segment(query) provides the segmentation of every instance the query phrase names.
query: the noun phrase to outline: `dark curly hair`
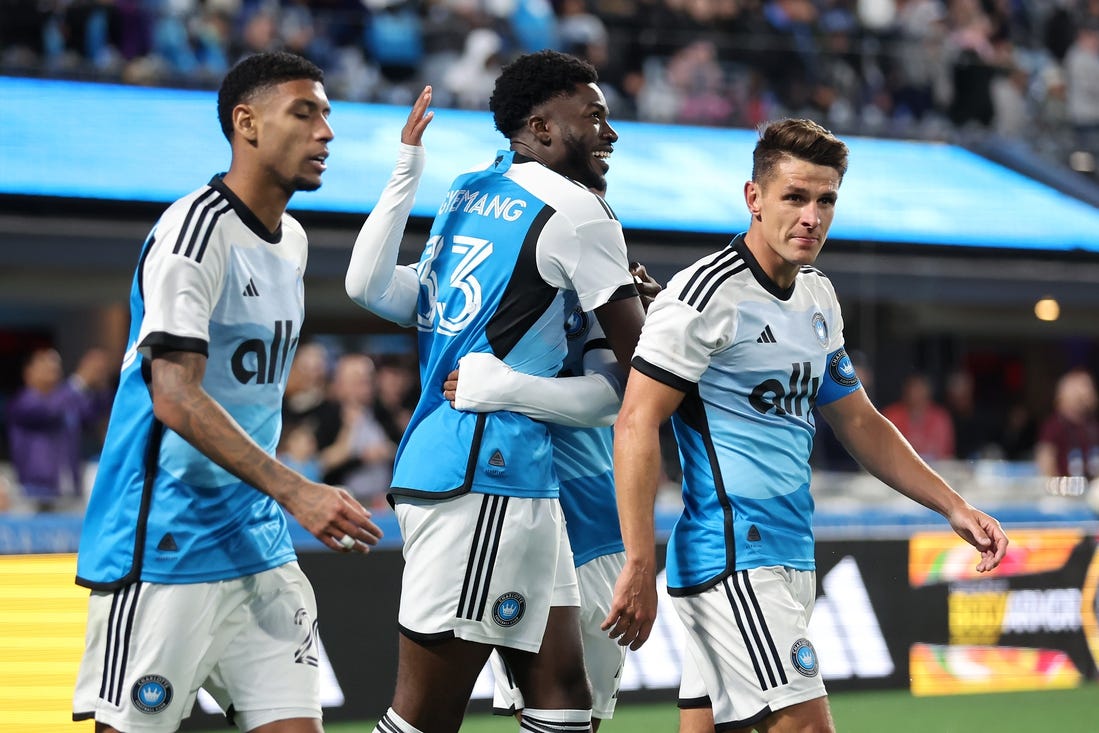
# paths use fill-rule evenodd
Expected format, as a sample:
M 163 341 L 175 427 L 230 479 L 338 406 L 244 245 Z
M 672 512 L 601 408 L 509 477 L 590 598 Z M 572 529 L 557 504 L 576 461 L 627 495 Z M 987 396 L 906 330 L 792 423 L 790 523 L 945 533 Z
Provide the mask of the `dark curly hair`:
M 817 165 L 832 167 L 839 173 L 841 181 L 846 172 L 848 164 L 848 149 L 846 145 L 818 123 L 807 119 L 785 119 L 767 124 L 760 129 L 759 139 L 753 153 L 753 163 L 752 180 L 758 183 L 770 177 L 778 163 L 787 155 Z
M 324 82 L 324 71 L 303 57 L 287 52 L 278 51 L 252 55 L 238 62 L 227 74 L 221 84 L 218 94 L 217 110 L 221 128 L 227 140 L 232 141 L 233 130 L 232 111 L 237 105 L 248 101 L 261 91 L 273 85 L 301 79 Z
M 496 129 L 509 138 L 519 131 L 535 107 L 557 96 L 571 93 L 578 84 L 594 83 L 598 81 L 598 74 L 592 65 L 576 57 L 550 50 L 545 50 L 521 56 L 503 68 L 489 101 L 489 108 L 492 112 Z

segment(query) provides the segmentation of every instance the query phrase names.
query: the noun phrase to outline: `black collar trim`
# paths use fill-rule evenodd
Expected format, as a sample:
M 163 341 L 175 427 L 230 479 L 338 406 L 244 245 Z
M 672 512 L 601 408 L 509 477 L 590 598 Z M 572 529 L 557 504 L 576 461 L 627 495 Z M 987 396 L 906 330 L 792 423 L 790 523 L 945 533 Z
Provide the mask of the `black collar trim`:
M 281 221 L 275 232 L 270 232 L 260 220 L 224 182 L 224 173 L 220 173 L 213 176 L 208 185 L 216 190 L 228 200 L 235 212 L 241 220 L 252 232 L 265 241 L 272 244 L 277 244 L 281 242 L 282 230 Z
M 736 235 L 730 244 L 743 258 L 758 283 L 769 293 L 780 300 L 787 301 L 792 297 L 796 286 L 797 280 L 788 288 L 781 288 L 768 276 L 752 253 L 745 240 L 745 236 L 743 233 Z

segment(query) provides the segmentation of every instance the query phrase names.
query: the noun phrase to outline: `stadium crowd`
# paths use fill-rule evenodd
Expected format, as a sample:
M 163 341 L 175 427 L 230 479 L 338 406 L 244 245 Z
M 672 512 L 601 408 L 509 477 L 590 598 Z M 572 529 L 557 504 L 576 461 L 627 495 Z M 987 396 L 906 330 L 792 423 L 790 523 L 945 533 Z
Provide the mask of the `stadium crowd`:
M 385 352 L 373 355 L 313 340 L 301 346 L 290 370 L 278 458 L 308 478 L 347 486 L 359 500 L 376 511 L 385 511 L 393 456 L 420 392 L 413 354 Z M 1003 460 L 1042 475 L 1099 477 L 1099 400 L 1091 373 L 1078 367 L 1067 372 L 1055 386 L 1048 409 L 1037 411 L 1018 401 L 1004 413 L 1005 395 L 974 395 L 972 374 L 961 368 L 946 375 L 908 374 L 900 385 L 886 385 L 885 394 L 899 394 L 898 400 L 881 406 L 923 457 L 937 465 L 952 461 Z M 0 397 L 0 426 L 6 435 L 0 454 L 11 471 L 0 471 L 0 511 L 80 511 L 101 447 L 114 386 L 111 379 L 117 370 L 98 347 L 85 352 L 66 376 L 59 354 L 51 348 L 41 348 L 26 356 L 23 387 Z M 859 469 L 832 434 L 826 421 L 819 421 L 812 463 L 818 472 L 851 472 Z M 671 429 L 664 431 L 664 484 L 674 486 L 681 476 Z M 864 385 L 875 401 L 879 390 L 870 364 L 857 354 Z
M 281 48 L 306 56 L 325 70 L 328 93 L 337 99 L 408 104 L 425 82 L 433 84 L 437 107 L 484 108 L 502 64 L 521 53 L 549 47 L 580 55 L 596 65 L 616 119 L 747 127 L 784 115 L 811 117 L 841 134 L 864 134 L 962 140 L 991 133 L 1028 144 L 1039 153 L 1092 174 L 1099 121 L 1099 0 L 424 0 L 3 0 L 0 30 L 0 73 L 99 80 L 132 84 L 213 88 L 233 62 L 250 53 Z

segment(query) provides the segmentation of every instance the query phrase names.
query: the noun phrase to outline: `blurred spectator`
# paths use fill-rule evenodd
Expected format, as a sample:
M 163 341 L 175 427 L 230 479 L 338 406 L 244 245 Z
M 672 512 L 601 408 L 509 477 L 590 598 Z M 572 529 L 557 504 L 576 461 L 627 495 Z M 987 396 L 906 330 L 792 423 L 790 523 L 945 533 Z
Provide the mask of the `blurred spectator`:
M 1084 476 L 1090 479 L 1099 477 L 1099 420 L 1096 415 L 1098 401 L 1094 382 L 1090 374 L 1082 369 L 1074 369 L 1061 377 L 1057 384 L 1054 397 L 1054 411 L 1042 425 L 1035 451 L 1035 458 L 1040 474 L 1047 476 Z
M 8 433 L 13 466 L 24 495 L 40 511 L 52 511 L 78 504 L 83 496 L 83 444 L 85 432 L 97 426 L 110 410 L 111 395 L 109 386 L 110 362 L 103 349 L 91 349 L 85 354 L 69 379 L 65 381 L 60 356 L 52 347 L 33 351 L 23 370 L 24 387 L 8 404 Z
M 390 440 L 395 444 L 399 444 L 410 419 L 419 396 L 415 362 L 409 363 L 407 359 L 396 356 L 380 358 L 376 364 L 376 399 L 374 407 L 374 415 Z
M 316 481 L 322 481 L 324 472 L 317 446 L 315 431 L 311 424 L 307 421 L 284 423 L 276 455 L 279 461 L 311 480 Z
M 886 407 L 881 411 L 898 429 L 921 457 L 930 462 L 955 458 L 955 437 L 950 412 L 933 401 L 931 385 L 927 377 L 921 374 L 911 374 L 905 379 L 900 400 Z
M 364 0 L 371 10 L 365 31 L 365 46 L 374 62 L 378 65 L 383 75 L 390 81 L 402 81 L 414 78 L 423 61 L 424 53 L 423 31 L 421 19 L 414 3 L 400 0 Z
M 605 25 L 601 19 L 589 11 L 585 0 L 561 0 L 559 8 L 558 34 L 560 46 L 566 53 L 582 54 L 583 50 L 594 44 L 606 43 L 608 33 Z
M 949 32 L 946 22 L 947 17 L 940 0 L 902 0 L 898 2 L 895 29 L 898 37 L 897 57 L 890 62 L 896 109 L 900 115 L 918 120 L 923 119 L 934 107 L 936 85 L 942 83 L 942 70 L 945 65 L 946 42 Z
M 989 421 L 978 411 L 975 398 L 973 376 L 967 371 L 959 370 L 951 373 L 947 378 L 944 401 L 952 422 L 954 439 L 954 453 L 958 459 L 975 460 L 981 457 L 992 441 Z
M 376 395 L 374 365 L 370 358 L 361 354 L 345 354 L 338 359 L 332 378 L 331 393 L 341 408 L 341 432 L 336 442 L 331 448 L 331 468 L 325 475 L 325 482 L 343 485 L 365 505 L 380 508 L 385 506 L 384 497 L 389 488 L 396 446 L 388 437 L 374 415 L 375 399 Z
M 317 451 L 323 451 L 335 442 L 341 427 L 341 407 L 328 397 L 328 353 L 326 348 L 319 343 L 311 342 L 299 346 L 288 377 L 283 406 L 283 416 L 284 426 L 295 425 L 306 426 L 313 431 Z
M 722 125 L 731 122 L 733 109 L 726 86 L 723 69 L 718 62 L 716 48 L 711 41 L 701 40 L 689 44 L 680 50 L 669 60 L 666 71 L 667 82 L 672 86 L 679 101 L 679 105 L 674 121 L 681 123 L 707 125 Z
M 994 112 L 991 91 L 991 84 L 995 74 L 996 50 L 991 38 L 992 26 L 988 17 L 983 13 L 977 0 L 956 0 L 950 7 L 955 20 L 955 29 L 948 38 L 951 51 L 951 96 L 949 115 L 952 122 L 960 128 L 972 122 L 986 128 L 992 123 Z
M 1024 403 L 1016 402 L 1010 406 L 1003 420 L 997 442 L 1002 458 L 1008 461 L 1028 461 L 1032 459 L 1038 434 L 1038 426 L 1035 418 L 1031 411 Z
M 0 474 L 0 515 L 9 512 L 13 506 L 13 491 L 10 482 L 6 476 Z
M 1006 138 L 1020 138 L 1034 129 L 1034 117 L 1031 112 L 1029 96 L 1030 76 L 1021 66 L 1013 65 L 993 79 L 990 90 L 993 109 L 993 128 L 996 133 Z
M 559 36 L 558 19 L 549 0 L 514 0 L 514 7 L 508 18 L 509 27 L 516 40 L 518 50 L 524 53 L 532 52 L 547 48 L 554 49 L 561 47 L 561 41 Z M 564 0 L 561 12 L 562 16 L 566 16 L 568 3 L 578 3 L 583 7 L 583 0 Z M 596 22 L 601 23 L 597 17 L 592 16 Z
M 1094 154 L 1099 150 L 1099 18 L 1079 28 L 1075 41 L 1067 51 L 1064 63 L 1067 94 L 1067 111 L 1069 119 L 1077 135 L 1077 142 L 1081 149 Z
M 1076 21 L 1073 15 L 1073 5 L 1076 0 L 1054 0 L 1053 6 L 1046 17 L 1042 31 L 1044 48 L 1049 52 L 1057 63 L 1062 63 L 1069 48 L 1075 40 L 1076 34 Z
M 501 60 L 502 40 L 497 32 L 489 28 L 476 28 L 466 38 L 462 55 L 446 73 L 442 81 L 444 87 L 461 107 L 472 109 L 487 109 L 489 100 L 502 67 Z

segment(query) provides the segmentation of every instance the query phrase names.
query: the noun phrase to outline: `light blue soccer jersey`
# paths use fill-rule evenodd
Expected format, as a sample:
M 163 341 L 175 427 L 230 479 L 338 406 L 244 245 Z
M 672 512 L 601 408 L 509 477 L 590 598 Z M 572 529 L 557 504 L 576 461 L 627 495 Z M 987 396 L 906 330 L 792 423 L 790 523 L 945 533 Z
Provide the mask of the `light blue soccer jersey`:
M 613 475 L 613 435 L 611 427 L 581 428 L 550 424 L 555 467 L 561 483 L 560 500 L 576 568 L 600 556 L 623 551 L 623 544 L 618 518 Z M 594 348 L 609 348 L 594 314 L 582 311 L 572 293 L 566 295 L 566 311 L 570 314 L 565 329 L 568 351 L 560 377 L 584 375 L 584 355 Z
M 808 571 L 815 568 L 809 460 L 815 429 L 812 407 L 834 401 L 861 387 L 844 347 L 842 314 L 831 284 L 819 270 L 804 266 L 790 289 L 782 290 L 764 273 L 740 235 L 726 248 L 679 272 L 650 307 L 632 365 L 641 372 L 687 394 L 672 420 L 683 466 L 684 509 L 669 539 L 667 563 L 669 593 L 683 595 L 702 591 L 735 571 L 772 564 Z
M 223 470 L 155 418 L 150 390 L 150 355 L 156 350 L 191 351 L 208 355 L 203 387 L 264 450 L 273 454 L 281 431 L 281 402 L 304 315 L 303 279 L 307 247 L 304 231 L 294 219 L 284 215 L 280 232 L 273 236 L 217 176 L 208 185 L 172 204 L 155 225 L 141 252 L 130 295 L 131 321 L 129 341 L 102 455 L 85 517 L 78 557 L 77 583 L 96 589 L 111 589 L 139 580 L 163 583 L 192 583 L 240 577 L 282 565 L 295 559 L 284 513 L 274 500 Z
M 422 393 L 396 455 L 391 495 L 441 499 L 469 492 L 539 498 L 558 496 L 559 483 L 553 467 L 549 430 L 546 425 L 514 412 L 471 413 L 454 410 L 443 397 L 442 384 L 464 354 L 475 352 L 491 353 L 517 371 L 537 376 L 555 377 L 566 355 L 563 292 L 574 291 L 585 310 L 592 310 L 615 298 L 636 296 L 619 221 L 598 197 L 539 163 L 516 158 L 512 151 L 500 151 L 491 166 L 457 177 L 443 200 L 417 269 L 420 285 L 417 322 Z

